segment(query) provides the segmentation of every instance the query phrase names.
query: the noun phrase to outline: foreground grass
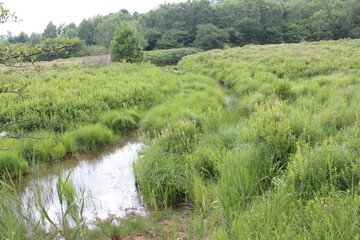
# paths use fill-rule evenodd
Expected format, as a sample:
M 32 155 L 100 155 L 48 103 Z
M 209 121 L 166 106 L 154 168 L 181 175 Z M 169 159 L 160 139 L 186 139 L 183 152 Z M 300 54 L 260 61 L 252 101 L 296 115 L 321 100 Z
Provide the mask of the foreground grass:
M 28 120 L 0 129 L 5 137 L 0 138 L 0 151 L 1 177 L 18 177 L 35 165 L 56 162 L 67 156 L 98 149 L 103 146 L 117 142 L 120 136 L 125 133 L 141 126 L 144 132 L 154 136 L 158 135 L 170 122 L 187 121 L 194 121 L 193 117 L 201 119 L 209 112 L 223 106 L 224 99 L 215 82 L 210 78 L 199 76 L 192 74 L 184 75 L 178 72 L 174 73 L 172 69 L 161 69 L 149 64 L 114 64 L 103 66 L 85 63 L 79 63 L 77 59 L 75 64 L 58 62 L 35 69 L 2 69 L 5 90 L 10 89 L 21 89 L 26 86 L 19 94 L 8 93 L 1 96 L 1 124 L 24 120 Z M 7 228 L 7 238 L 14 239 L 21 239 L 25 237 L 33 238 L 41 235 L 39 226 L 27 225 L 28 220 L 26 214 L 14 212 L 12 219 L 21 219 L 20 225 L 25 232 L 13 233 L 11 228 Z M 11 226 L 18 223 L 4 219 L 2 223 L 6 226 Z M 82 226 L 81 231 L 86 231 L 78 236 L 86 237 L 87 231 Z M 63 234 L 71 234 L 72 230 L 67 233 L 62 233 L 61 227 L 56 229 Z M 210 99 L 214 99 L 206 103 L 201 101 Z M 69 201 L 69 206 L 77 201 Z M 155 114 L 164 115 L 160 118 Z
M 0 100 L 5 107 L 1 109 L 4 122 L 28 118 L 35 119 L 10 129 L 15 133 L 26 131 L 35 136 L 54 135 L 58 137 L 39 141 L 32 139 L 1 139 L 2 148 L 15 148 L 16 161 L 9 161 L 7 156 L 0 157 L 1 162 L 18 162 L 5 168 L 24 169 L 34 163 L 58 159 L 67 154 L 90 150 L 115 141 L 118 134 L 139 126 L 143 133 L 143 140 L 147 143 L 134 167 L 135 176 L 145 203 L 155 211 L 156 217 L 147 219 L 124 220 L 120 227 L 112 226 L 110 222 L 104 222 L 97 231 L 85 231 L 89 239 L 116 237 L 132 239 L 134 232 L 150 239 L 174 239 L 182 237 L 198 239 L 358 239 L 360 235 L 360 114 L 360 50 L 360 40 L 343 40 L 327 42 L 254 46 L 224 50 L 216 50 L 185 57 L 176 68 L 159 69 L 147 64 L 134 65 L 122 64 L 100 67 L 77 65 L 51 68 L 43 72 L 31 72 L 32 79 L 36 79 L 28 88 L 27 96 L 21 99 L 10 94 Z M 21 83 L 26 82 L 30 72 L 3 72 L 9 83 L 17 79 Z M 169 209 L 180 209 L 188 213 L 178 219 Z M 170 213 L 171 231 L 161 230 L 170 224 L 167 214 L 166 221 L 160 216 L 165 212 Z M 18 225 L 26 226 L 26 219 Z M 58 115 L 62 121 L 56 121 Z
M 360 237 L 359 227 L 360 221 L 359 215 L 360 167 L 359 137 L 360 111 L 358 103 L 360 99 L 359 70 L 360 63 L 359 40 L 343 40 L 328 42 L 256 46 L 250 46 L 226 50 L 216 50 L 185 57 L 177 66 L 181 71 L 197 73 L 208 76 L 227 88 L 226 92 L 230 95 L 227 108 L 221 107 L 200 117 L 194 116 L 191 120 L 170 124 L 154 139 L 135 165 L 135 172 L 146 201 L 157 210 L 184 203 L 190 203 L 210 215 L 215 227 L 207 237 L 213 239 L 355 239 Z M 205 125 L 207 116 L 211 117 Z

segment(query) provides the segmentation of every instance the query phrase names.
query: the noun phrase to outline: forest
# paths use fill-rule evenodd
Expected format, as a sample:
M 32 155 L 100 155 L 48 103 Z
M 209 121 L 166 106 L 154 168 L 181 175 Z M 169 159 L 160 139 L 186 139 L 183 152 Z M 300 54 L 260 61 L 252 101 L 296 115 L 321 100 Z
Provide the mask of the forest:
M 335 40 L 345 38 L 360 38 L 360 3 L 356 0 L 226 0 L 220 1 L 198 0 L 179 3 L 165 3 L 144 14 L 130 13 L 125 9 L 103 16 L 98 15 L 83 20 L 78 26 L 73 23 L 56 25 L 50 22 L 42 33 L 32 33 L 30 36 L 23 32 L 14 37 L 10 31 L 6 36 L 2 36 L 2 44 L 23 44 L 32 47 L 42 42 L 49 44 L 55 44 L 64 41 L 60 39 L 78 39 L 78 45 L 68 56 L 94 55 L 103 53 L 107 53 L 117 28 L 126 23 L 132 24 L 136 28 L 141 39 L 141 45 L 144 50 L 163 49 L 194 47 L 206 50 L 255 44 L 296 43 L 303 41 Z M 39 60 L 46 60 L 60 56 L 39 56 Z

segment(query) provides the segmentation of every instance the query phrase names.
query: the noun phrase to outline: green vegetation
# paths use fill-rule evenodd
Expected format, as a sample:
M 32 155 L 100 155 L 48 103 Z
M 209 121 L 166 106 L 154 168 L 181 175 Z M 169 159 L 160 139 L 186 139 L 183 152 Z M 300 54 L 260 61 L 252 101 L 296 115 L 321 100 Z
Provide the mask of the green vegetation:
M 137 62 L 141 62 L 143 59 L 143 50 L 140 44 L 140 39 L 137 34 L 134 28 L 133 29 L 130 25 L 126 25 L 118 29 L 112 42 L 111 41 L 110 49 L 111 57 L 112 61 L 117 62 L 125 60 L 125 61 L 133 63 Z
M 60 37 L 66 39 L 80 39 L 88 46 L 101 47 L 109 53 L 111 43 L 114 39 L 116 30 L 129 24 L 135 27 L 139 35 L 141 47 L 146 51 L 164 49 L 195 47 L 199 47 L 205 50 L 216 48 L 232 47 L 253 44 L 298 43 L 305 41 L 335 40 L 347 38 L 360 38 L 360 4 L 358 0 L 193 0 L 179 3 L 163 3 L 155 9 L 143 14 L 137 12 L 131 13 L 125 9 L 117 10 L 104 16 L 98 15 L 87 19 L 83 19 L 79 25 L 72 23 L 67 25 L 61 24 L 56 26 L 51 20 L 42 33 L 33 33 L 29 35 L 23 32 L 16 36 L 9 34 L 3 37 L 4 44 L 15 44 L 33 47 L 45 39 L 54 39 Z M 89 54 L 94 53 L 85 47 L 78 54 Z M 95 51 L 102 54 L 104 51 Z M 8 12 L 8 18 L 12 16 Z
M 9 69 L 2 69 L 1 73 L 4 85 L 4 91 L 8 87 L 16 89 L 26 85 L 26 90 L 16 93 L 3 93 L 0 98 L 1 110 L 0 126 L 22 120 L 29 120 L 1 128 L 1 132 L 7 136 L 0 138 L 0 148 L 4 150 L 9 149 L 11 153 L 1 153 L 1 164 L 9 170 L 11 175 L 17 175 L 27 170 L 26 162 L 30 164 L 53 161 L 77 152 L 93 150 L 101 146 L 112 143 L 117 139 L 114 134 L 123 134 L 138 127 L 140 119 L 144 112 L 163 101 L 164 97 L 173 93 L 164 87 L 165 82 L 178 82 L 177 77 L 169 73 L 165 73 L 149 64 L 142 64 L 138 66 L 130 64 L 114 64 L 110 66 L 95 68 L 91 65 L 74 64 L 61 66 L 31 68 L 19 70 Z
M 156 130 L 158 134 L 150 134 L 153 139 L 134 166 L 136 177 L 145 201 L 157 210 L 191 203 L 197 209 L 201 209 L 216 227 L 209 229 L 209 239 L 291 239 L 295 238 L 356 239 L 360 234 L 358 230 L 360 217 L 358 213 L 360 187 L 359 162 L 359 95 L 359 40 L 345 40 L 341 41 L 282 45 L 250 46 L 225 50 L 216 50 L 189 56 L 182 59 L 177 67 L 180 71 L 196 73 L 210 77 L 225 87 L 224 91 L 229 95 L 227 104 L 210 105 L 208 110 L 185 115 L 194 106 L 214 100 L 214 96 L 183 105 L 171 105 L 165 102 L 165 109 L 176 109 L 173 115 L 161 111 L 162 105 L 153 108 L 142 122 L 142 128 L 147 131 Z M 177 102 L 176 96 L 171 103 Z
M 202 24 L 197 26 L 197 31 L 196 38 L 194 42 L 194 45 L 204 50 L 219 49 L 220 49 L 224 48 L 225 44 L 230 42 L 229 41 L 229 35 L 227 31 L 220 29 L 216 26 L 212 24 Z
M 180 48 L 176 49 L 158 50 L 148 51 L 144 52 L 144 60 L 156 65 L 169 65 L 176 64 L 185 56 L 198 53 L 201 50 L 194 48 Z
M 244 47 L 204 52 L 184 57 L 176 67 L 158 68 L 148 63 L 115 63 L 108 66 L 98 66 L 82 64 L 56 65 L 34 69 L 0 69 L 4 87 L 28 86 L 22 92 L 1 94 L 0 129 L 4 137 L 0 137 L 0 148 L 9 150 L 0 152 L 1 175 L 9 177 L 19 176 L 34 164 L 52 162 L 74 153 L 94 150 L 117 140 L 120 135 L 139 127 L 146 146 L 141 150 L 139 158 L 133 165 L 136 180 L 145 204 L 155 211 L 155 217 L 122 219 L 120 226 L 113 226 L 108 220 L 101 223 L 98 230 L 92 231 L 83 226 L 80 214 L 70 210 L 63 213 L 75 214 L 79 228 L 65 229 L 70 237 L 79 231 L 79 237 L 85 236 L 89 239 L 110 238 L 131 238 L 137 229 L 145 237 L 183 237 L 202 239 L 357 239 L 360 235 L 360 105 L 360 70 L 360 40 L 340 40 L 312 43 L 269 45 L 249 45 Z M 33 227 L 27 233 L 26 215 L 4 208 L 8 202 L 19 204 L 10 187 L 4 183 L 0 190 L 0 210 L 6 214 L 0 220 L 1 233 L 7 240 L 45 236 L 41 229 Z M 73 187 L 63 179 L 63 188 L 69 193 L 58 199 L 78 204 Z M 179 221 L 172 209 L 187 210 Z M 171 231 L 164 233 L 156 229 L 159 225 L 171 227 Z M 31 120 L 3 126 L 8 123 L 27 119 Z M 17 226 L 19 231 L 10 230 Z

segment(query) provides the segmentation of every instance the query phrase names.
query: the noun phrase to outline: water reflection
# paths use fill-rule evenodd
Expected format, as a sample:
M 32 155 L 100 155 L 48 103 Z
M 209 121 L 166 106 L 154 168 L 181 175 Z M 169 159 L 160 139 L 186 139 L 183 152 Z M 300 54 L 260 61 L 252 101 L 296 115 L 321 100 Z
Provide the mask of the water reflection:
M 76 160 L 71 160 L 64 162 L 59 166 L 50 168 L 46 172 L 45 176 L 31 180 L 24 189 L 22 196 L 22 201 L 30 211 L 33 219 L 40 220 L 40 213 L 36 209 L 36 199 L 38 199 L 38 190 L 40 189 L 42 198 L 41 201 L 50 216 L 56 223 L 60 223 L 61 215 L 61 210 L 56 189 L 57 176 L 56 172 L 56 168 L 61 168 L 61 174 L 64 178 L 71 171 L 70 179 L 76 187 L 78 193 L 84 192 L 85 198 L 85 206 L 84 213 L 87 223 L 93 223 L 100 220 L 109 219 L 120 217 L 125 217 L 129 214 L 145 215 L 145 211 L 142 204 L 134 183 L 134 177 L 132 172 L 131 163 L 137 158 L 137 152 L 143 144 L 135 141 L 130 141 L 125 145 L 115 149 L 111 149 L 95 157 L 89 155 Z

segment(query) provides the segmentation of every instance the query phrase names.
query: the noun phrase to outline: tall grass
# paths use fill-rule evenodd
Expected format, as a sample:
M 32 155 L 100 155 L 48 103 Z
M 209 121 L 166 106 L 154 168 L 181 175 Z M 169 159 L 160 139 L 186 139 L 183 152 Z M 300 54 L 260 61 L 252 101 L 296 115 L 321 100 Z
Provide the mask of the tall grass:
M 84 126 L 80 128 L 75 132 L 75 136 L 78 144 L 81 148 L 80 151 L 84 151 L 95 150 L 102 146 L 108 145 L 115 142 L 116 139 L 111 130 L 99 124 L 95 124 L 97 125 L 90 125 Z
M 223 239 L 358 239 L 360 235 L 359 195 L 360 191 L 360 124 L 359 40 L 342 40 L 327 42 L 253 46 L 223 50 L 215 50 L 185 57 L 180 62 L 176 73 L 170 68 L 160 70 L 148 64 L 138 65 L 121 64 L 93 69 L 78 66 L 68 67 L 63 75 L 58 68 L 32 75 L 42 77 L 33 87 L 47 86 L 35 94 L 29 89 L 29 94 L 34 100 L 25 98 L 20 100 L 10 94 L 0 101 L 4 106 L 2 122 L 28 117 L 34 121 L 24 123 L 11 131 L 36 130 L 42 128 L 56 133 L 57 138 L 39 142 L 33 139 L 14 144 L 19 150 L 19 159 L 25 159 L 29 162 L 60 158 L 65 154 L 91 150 L 113 142 L 114 133 L 121 133 L 140 126 L 147 144 L 141 152 L 140 157 L 133 165 L 136 181 L 146 205 L 158 211 L 175 207 L 187 206 L 194 210 L 190 215 L 189 236 L 196 238 Z M 19 73 L 13 76 L 5 73 L 7 82 L 12 82 Z M 7 147 L 13 142 L 6 140 L 1 143 Z M 225 95 L 229 95 L 231 105 L 225 101 Z M 27 81 L 21 76 L 20 81 Z
M 0 213 L 1 211 L 0 218 L 0 238 L 3 239 L 13 240 L 22 239 L 25 234 L 28 230 L 26 227 L 28 219 L 21 213 L 21 202 L 16 196 L 16 191 L 15 186 L 11 183 L 7 183 L 1 180 L 0 181 Z
M 358 104 L 360 87 L 357 80 L 359 76 L 359 40 L 342 40 L 327 42 L 257 46 L 248 46 L 223 51 L 216 50 L 185 57 L 179 64 L 179 69 L 207 75 L 231 90 L 233 95 L 232 119 L 238 114 L 233 129 L 238 134 L 229 134 L 230 145 L 219 139 L 225 125 L 221 123 L 219 134 L 210 134 L 206 141 L 211 147 L 230 149 L 229 153 L 219 163 L 218 191 L 213 193 L 221 204 L 222 211 L 218 212 L 213 221 L 223 223 L 210 238 L 220 239 L 357 239 L 360 233 L 357 229 L 360 217 L 358 211 L 359 205 L 358 201 L 360 185 L 359 172 L 359 114 L 360 109 Z M 210 150 L 207 159 L 211 159 Z M 204 184 L 209 184 L 205 179 Z
M 28 163 L 25 160 L 18 156 L 19 155 L 15 152 L 9 151 L 2 151 L 4 152 L 0 152 L 0 176 L 6 176 L 9 174 L 13 177 L 15 177 L 24 173 L 28 171 L 29 167 Z

